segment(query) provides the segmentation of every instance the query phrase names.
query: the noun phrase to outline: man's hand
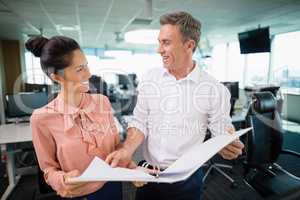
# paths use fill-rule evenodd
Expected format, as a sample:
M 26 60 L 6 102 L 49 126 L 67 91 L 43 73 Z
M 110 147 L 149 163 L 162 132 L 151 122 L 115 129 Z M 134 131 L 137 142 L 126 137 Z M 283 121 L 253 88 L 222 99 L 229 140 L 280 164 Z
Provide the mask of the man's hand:
M 119 166 L 124 167 L 129 167 L 131 163 L 132 159 L 132 154 L 125 148 L 123 147 L 109 154 L 106 158 L 105 162 L 108 163 L 111 167 L 115 167 Z
M 151 171 L 148 171 L 148 169 L 141 167 L 137 166 L 135 162 L 133 161 L 132 160 L 128 166 L 129 169 L 136 169 L 141 170 L 147 173 L 151 173 Z M 133 183 L 135 187 L 141 187 L 145 185 L 146 184 L 148 183 L 146 182 L 140 182 L 134 181 L 131 183 Z
M 138 166 L 138 167 L 135 168 L 142 171 L 143 171 L 149 174 L 154 175 L 158 173 L 160 173 L 156 170 L 150 169 Z M 132 182 L 135 187 L 142 187 L 147 184 L 147 182 L 143 182 L 135 181 L 133 182 Z
M 131 127 L 127 129 L 127 135 L 126 139 L 124 143 L 119 145 L 119 148 L 115 151 L 109 154 L 106 158 L 105 162 L 111 165 L 111 167 L 116 167 L 118 166 L 128 168 L 132 159 L 132 157 L 135 151 L 142 142 L 143 142 L 144 138 L 144 134 L 136 128 Z
M 244 144 L 238 139 L 237 139 L 230 144 L 223 148 L 219 153 L 224 159 L 230 160 L 235 159 L 240 155 L 242 154 L 242 149 L 244 148 Z M 236 131 L 235 130 L 234 128 L 228 128 L 227 131 L 228 132 L 231 134 L 232 134 Z

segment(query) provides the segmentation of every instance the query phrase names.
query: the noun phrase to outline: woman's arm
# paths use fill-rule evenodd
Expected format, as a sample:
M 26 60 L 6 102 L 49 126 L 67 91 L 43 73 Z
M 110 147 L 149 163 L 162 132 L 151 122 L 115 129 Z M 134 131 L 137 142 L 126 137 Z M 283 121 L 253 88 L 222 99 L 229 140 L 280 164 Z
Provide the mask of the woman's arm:
M 39 116 L 34 114 L 31 118 L 31 122 L 30 122 L 32 133 L 33 143 L 38 160 L 40 168 L 44 172 L 44 176 L 46 183 L 50 185 L 60 196 L 67 197 L 73 197 L 79 195 L 82 191 L 78 191 L 83 184 L 67 184 L 65 181 L 66 179 L 72 177 L 80 175 L 77 169 L 67 173 L 61 170 L 61 168 L 56 157 L 56 143 L 49 130 L 46 126 L 42 126 L 42 119 L 39 118 Z

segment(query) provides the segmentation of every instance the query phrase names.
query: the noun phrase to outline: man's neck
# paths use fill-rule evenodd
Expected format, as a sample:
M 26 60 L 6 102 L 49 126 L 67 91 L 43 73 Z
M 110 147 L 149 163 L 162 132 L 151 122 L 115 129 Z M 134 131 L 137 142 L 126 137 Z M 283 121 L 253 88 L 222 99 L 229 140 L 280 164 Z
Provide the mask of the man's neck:
M 184 78 L 195 68 L 196 64 L 197 63 L 192 60 L 190 61 L 192 62 L 190 62 L 185 65 L 181 66 L 177 68 L 170 69 L 168 70 L 170 74 L 172 74 L 176 79 L 177 80 L 183 79 Z

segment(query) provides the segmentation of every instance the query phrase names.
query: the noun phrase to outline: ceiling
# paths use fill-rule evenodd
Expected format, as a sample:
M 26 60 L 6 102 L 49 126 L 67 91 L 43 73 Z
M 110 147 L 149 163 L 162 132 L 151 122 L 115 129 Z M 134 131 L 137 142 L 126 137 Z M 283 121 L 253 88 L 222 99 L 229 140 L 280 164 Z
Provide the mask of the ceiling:
M 270 26 L 271 34 L 275 34 L 293 31 L 300 30 L 300 0 L 193 0 L 0 0 L 0 38 L 7 39 L 24 39 L 24 35 L 35 35 L 40 33 L 41 28 L 44 35 L 48 37 L 56 35 L 63 35 L 71 37 L 75 39 L 84 47 L 96 47 L 114 49 L 149 49 L 155 46 L 129 44 L 122 40 L 126 31 L 144 28 L 159 28 L 159 16 L 170 11 L 181 10 L 188 11 L 194 16 L 202 22 L 202 42 L 208 42 L 212 45 L 222 42 L 232 41 L 237 39 L 237 33 L 262 26 Z M 148 24 L 134 24 L 133 21 L 137 18 L 145 19 L 151 17 L 152 21 Z M 151 12 L 144 7 L 152 2 Z M 115 32 L 120 32 L 120 37 L 116 41 L 116 36 Z

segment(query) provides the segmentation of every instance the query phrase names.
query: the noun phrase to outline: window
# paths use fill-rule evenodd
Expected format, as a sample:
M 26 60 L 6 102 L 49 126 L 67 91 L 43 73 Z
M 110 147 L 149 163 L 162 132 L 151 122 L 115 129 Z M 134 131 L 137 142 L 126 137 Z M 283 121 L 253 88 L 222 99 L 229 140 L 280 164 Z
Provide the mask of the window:
M 89 65 L 90 70 L 92 74 L 98 75 L 103 77 L 108 84 L 114 84 L 116 81 L 114 74 L 122 74 L 135 73 L 140 80 L 146 72 L 152 68 L 158 67 L 162 67 L 162 63 L 160 55 L 152 52 L 146 53 L 139 53 L 129 54 L 125 56 L 120 54 L 120 55 L 116 54 L 107 56 L 99 56 L 99 54 L 105 54 L 104 50 L 98 49 L 93 51 L 90 49 L 84 49 Z M 147 62 L 144 61 L 147 60 Z
M 234 42 L 230 43 L 217 45 L 213 48 L 212 57 L 212 66 L 208 70 L 217 80 L 222 81 L 239 81 L 240 88 L 248 85 L 267 84 L 268 80 L 269 58 L 269 53 L 264 53 L 248 54 L 246 55 L 240 54 L 240 51 L 238 42 Z
M 300 61 L 299 56 L 300 48 L 299 43 L 300 45 L 300 31 L 294 32 L 277 35 L 274 40 L 273 67 L 271 71 L 271 78 L 270 76 L 271 83 L 279 84 L 281 87 L 283 92 L 291 93 L 300 94 Z
M 40 61 L 40 59 L 36 57 L 29 52 L 26 52 L 25 55 L 26 74 L 25 82 L 27 83 L 36 84 L 52 84 L 52 82 L 44 73 L 41 68 Z
M 228 52 L 228 67 L 227 74 L 228 76 L 226 81 L 239 81 L 239 87 L 241 88 L 245 87 L 243 86 L 244 80 L 244 69 L 245 59 L 245 55 L 240 54 L 239 42 L 233 42 L 231 43 L 229 43 Z
M 208 68 L 208 70 L 217 80 L 222 81 L 239 81 L 239 85 L 242 89 L 243 88 L 244 78 L 244 73 L 245 55 L 240 54 L 239 43 L 237 42 L 231 42 L 233 43 L 221 44 L 217 45 L 213 48 L 212 55 L 212 62 L 211 67 Z
M 161 67 L 162 65 L 161 57 L 157 54 L 152 52 L 138 53 L 133 54 L 125 56 L 114 55 L 110 57 L 102 58 L 100 55 L 106 52 L 102 49 L 92 48 L 83 49 L 88 61 L 90 70 L 92 74 L 103 76 L 104 79 L 108 79 L 107 82 L 112 84 L 116 82 L 114 74 L 119 73 L 136 73 L 139 79 L 150 69 L 156 67 Z M 51 81 L 43 72 L 40 65 L 40 59 L 34 56 L 29 52 L 25 52 L 26 74 L 26 83 L 41 84 L 51 84 Z M 147 60 L 147 62 L 144 61 Z
M 257 53 L 253 54 L 247 54 L 247 65 L 245 70 L 246 70 L 245 84 L 246 86 L 250 86 L 266 84 L 268 83 L 268 79 L 269 59 L 269 54 L 271 53 Z
M 211 67 L 207 69 L 213 77 L 220 81 L 226 81 L 227 79 L 227 54 L 226 56 L 227 49 L 227 45 L 225 44 L 218 44 L 220 45 L 216 45 L 213 49 L 212 54 Z

